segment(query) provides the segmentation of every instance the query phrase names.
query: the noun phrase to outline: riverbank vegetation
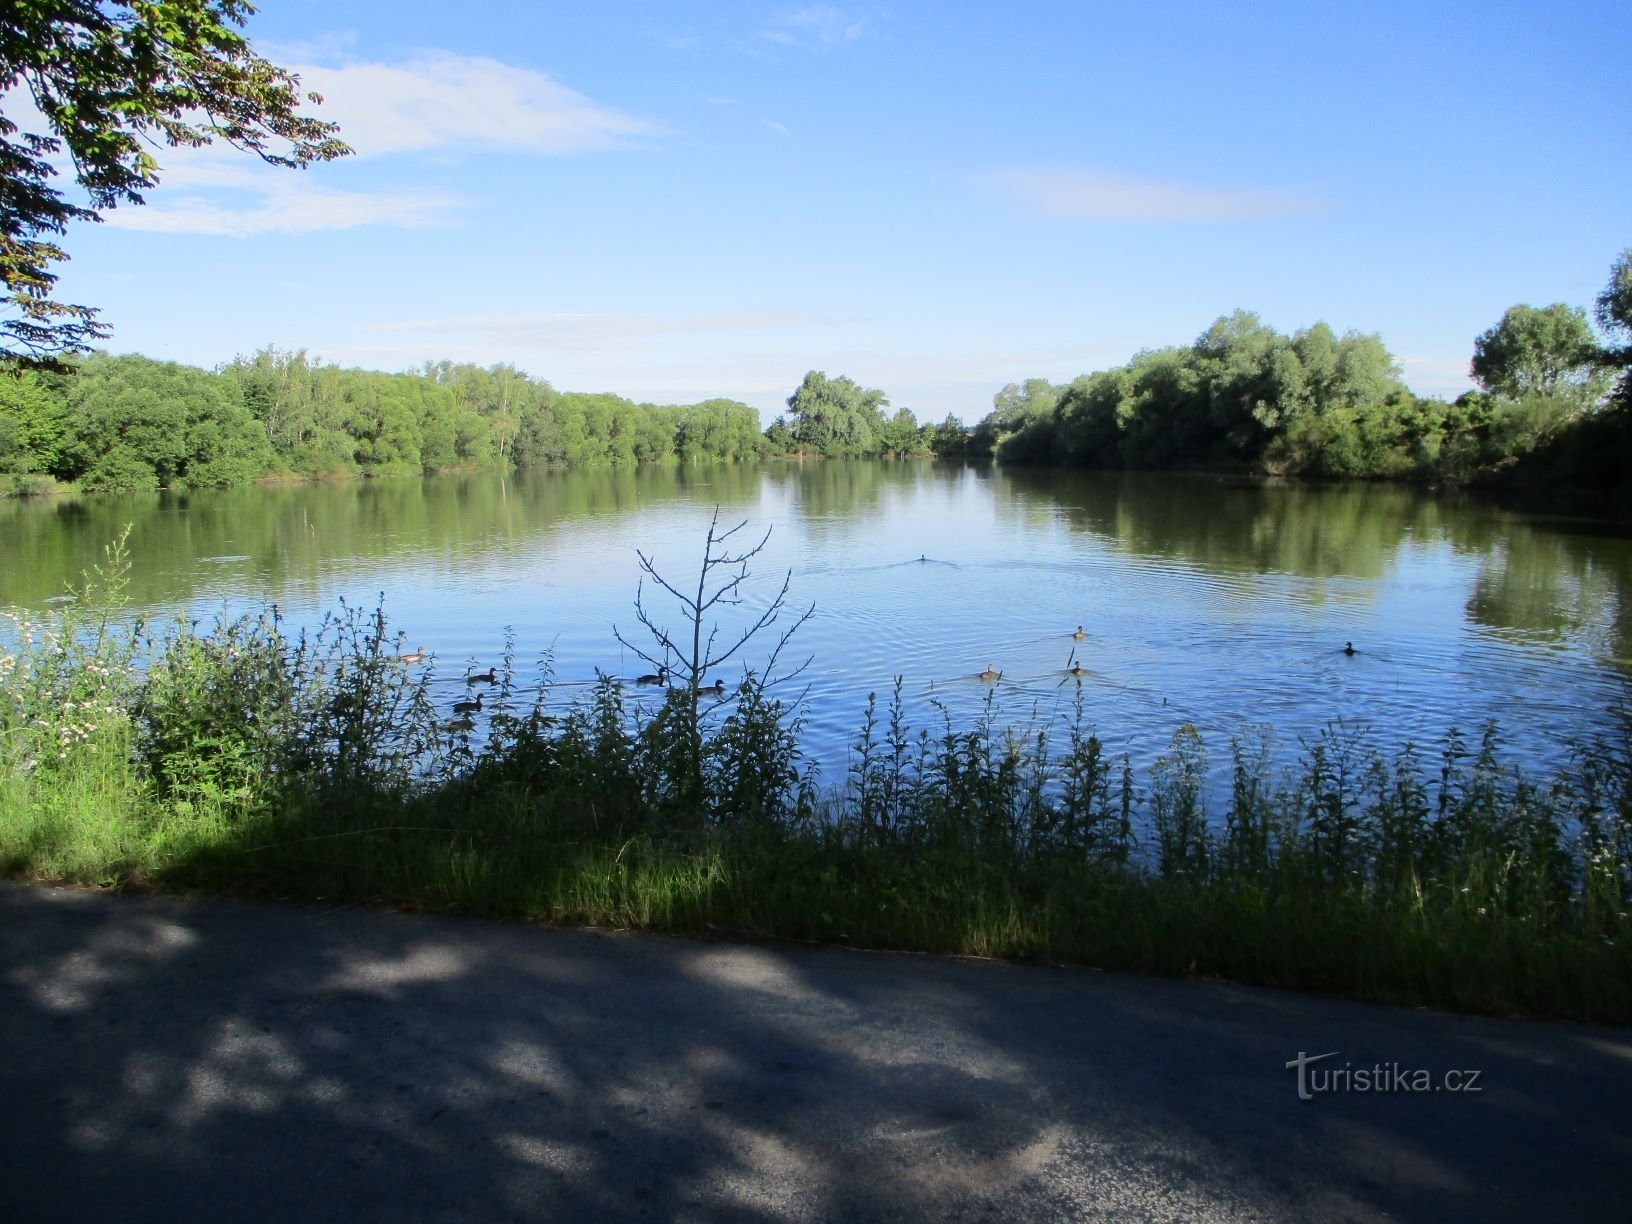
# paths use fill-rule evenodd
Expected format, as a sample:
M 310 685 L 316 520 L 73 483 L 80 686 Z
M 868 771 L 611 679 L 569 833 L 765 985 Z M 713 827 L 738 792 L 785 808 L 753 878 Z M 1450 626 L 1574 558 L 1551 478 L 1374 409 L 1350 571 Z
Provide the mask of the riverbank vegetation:
M 1191 344 L 1141 352 L 1125 365 L 1057 385 L 1035 378 L 999 390 L 991 413 L 971 428 L 956 418 L 922 425 L 908 407 L 891 410 L 886 393 L 818 370 L 809 372 L 767 430 L 748 405 L 720 398 L 685 406 L 640 405 L 616 395 L 565 393 L 511 366 L 480 367 L 442 362 L 398 374 L 349 369 L 270 349 L 210 372 L 134 356 L 91 355 L 52 369 L 0 372 L 0 494 L 45 492 L 69 483 L 86 490 L 232 486 L 263 479 L 393 475 L 500 466 L 568 466 L 791 458 L 952 457 L 1110 469 L 1235 471 L 1255 474 L 1488 485 L 1606 495 L 1627 509 L 1623 477 L 1632 455 L 1632 254 L 1621 255 L 1596 306 L 1597 333 L 1583 308 L 1515 306 L 1474 342 L 1470 370 L 1482 388 L 1450 401 L 1412 394 L 1381 337 L 1316 324 L 1286 336 L 1245 310 L 1220 318 Z
M 765 448 L 758 414 L 746 405 L 722 399 L 682 406 L 641 405 L 614 395 L 564 393 L 507 365 L 486 368 L 442 362 L 400 375 L 348 369 L 269 349 L 212 372 L 136 356 L 91 355 L 68 362 L 64 371 L 0 371 L 0 481 L 19 493 L 72 483 L 87 491 L 243 485 L 259 479 L 382 476 L 497 466 L 621 464 L 660 460 L 738 460 L 757 456 Z
M 801 755 L 799 709 L 754 674 L 716 697 L 698 679 L 644 703 L 609 676 L 576 700 L 564 700 L 544 657 L 531 666 L 507 652 L 478 710 L 451 722 L 434 701 L 430 667 L 409 661 L 380 610 L 343 609 L 313 633 L 289 634 L 274 611 L 211 625 L 129 626 L 118 605 L 128 566 L 120 550 L 51 618 L 9 617 L 0 649 L 0 872 L 16 877 L 386 904 L 546 920 L 1016 958 L 1260 983 L 1390 1002 L 1627 1023 L 1632 1015 L 1632 720 L 1618 737 L 1578 747 L 1575 767 L 1555 778 L 1528 777 L 1505 761 L 1494 728 L 1386 756 L 1368 747 L 1361 729 L 1334 724 L 1304 744 L 1296 767 L 1275 773 L 1263 735 L 1244 730 L 1230 745 L 1210 744 L 1184 725 L 1149 772 L 1108 751 L 1081 706 L 1063 733 L 1009 731 L 988 714 L 969 725 L 908 726 L 898 694 L 868 701 L 843 778 L 819 779 Z M 1228 761 L 1226 797 L 1208 781 Z
M 1450 401 L 1413 395 L 1400 380 L 1400 368 L 1377 334 L 1338 334 L 1321 322 L 1286 336 L 1244 310 L 1219 319 L 1191 344 L 1141 352 L 1122 367 L 1083 376 L 1061 387 L 1036 378 L 997 393 L 993 412 L 967 434 L 964 450 L 1014 463 L 1045 463 L 1116 469 L 1217 469 L 1330 478 L 1377 478 L 1571 488 L 1586 485 L 1621 497 L 1632 450 L 1632 250 L 1621 254 L 1595 307 L 1601 335 L 1594 334 L 1584 309 L 1561 303 L 1540 309 L 1517 305 L 1474 341 L 1470 372 L 1481 388 Z

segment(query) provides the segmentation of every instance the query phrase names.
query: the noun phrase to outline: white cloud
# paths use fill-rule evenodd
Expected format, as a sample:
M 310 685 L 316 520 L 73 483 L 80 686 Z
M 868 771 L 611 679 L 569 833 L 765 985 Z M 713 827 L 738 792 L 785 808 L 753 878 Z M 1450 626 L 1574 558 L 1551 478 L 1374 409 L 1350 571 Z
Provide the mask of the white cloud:
M 591 100 L 540 72 L 508 65 L 490 58 L 428 53 L 401 65 L 357 61 L 338 67 L 301 66 L 297 70 L 304 86 L 324 95 L 321 117 L 340 123 L 342 137 L 361 157 L 452 148 L 563 154 L 614 147 L 660 131 L 656 125 Z
M 125 208 L 104 214 L 108 224 L 128 230 L 230 237 L 248 237 L 265 234 L 296 235 L 328 230 L 343 230 L 371 224 L 413 229 L 451 223 L 454 211 L 465 202 L 457 197 L 410 193 L 337 191 L 315 187 L 269 188 L 257 203 L 244 207 L 196 196 L 179 197 L 159 207 Z
M 158 190 L 147 194 L 148 206 L 114 209 L 103 214 L 107 223 L 115 228 L 156 233 L 182 233 L 229 237 L 249 237 L 264 234 L 300 234 L 375 225 L 414 229 L 450 223 L 469 200 L 456 195 L 415 190 L 349 191 L 326 187 L 310 175 L 269 167 L 217 146 L 202 150 L 169 150 Z
M 1319 200 L 1303 194 L 1272 190 L 1221 189 L 1127 175 L 1068 168 L 1026 167 L 1000 170 L 987 176 L 987 182 L 1026 208 L 1046 216 L 1092 221 L 1123 222 L 1247 222 L 1314 213 L 1324 208 Z
M 400 65 L 357 61 L 338 67 L 297 67 L 303 85 L 325 96 L 317 115 L 341 124 L 341 135 L 361 159 L 406 153 L 437 161 L 470 149 L 555 156 L 612 147 L 658 132 L 656 126 L 590 100 L 544 74 L 484 58 L 430 52 Z M 151 232 L 243 237 L 265 234 L 298 234 L 375 225 L 412 229 L 452 223 L 473 200 L 456 194 L 392 186 L 371 190 L 342 190 L 324 185 L 321 166 L 299 174 L 272 168 L 220 145 L 162 151 L 161 189 L 149 194 L 150 205 L 109 211 L 105 219 L 115 227 Z
M 790 131 L 785 125 L 778 121 L 766 118 L 762 118 L 760 121 L 764 126 L 777 133 L 784 136 L 790 135 Z
M 778 14 L 760 33 L 761 38 L 784 45 L 811 43 L 833 46 L 852 41 L 860 37 L 866 29 L 867 19 L 832 5 L 816 4 Z

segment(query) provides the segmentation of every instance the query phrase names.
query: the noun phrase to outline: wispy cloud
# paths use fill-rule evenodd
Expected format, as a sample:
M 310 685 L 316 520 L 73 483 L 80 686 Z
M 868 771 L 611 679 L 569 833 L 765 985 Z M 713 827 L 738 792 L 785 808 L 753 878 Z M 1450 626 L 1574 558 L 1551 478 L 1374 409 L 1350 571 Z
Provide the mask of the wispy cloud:
M 165 173 L 164 190 L 148 198 L 162 200 L 162 204 L 113 210 L 105 214 L 107 224 L 122 229 L 159 233 L 181 233 L 230 237 L 247 237 L 264 234 L 300 234 L 370 225 L 415 229 L 450 223 L 467 200 L 461 196 L 412 190 L 350 191 L 328 188 L 306 177 L 246 163 L 228 163 L 207 155 L 193 155 Z
M 784 45 L 813 44 L 827 46 L 835 46 L 858 39 L 866 30 L 868 19 L 832 5 L 816 4 L 776 14 L 760 32 L 761 39 Z
M 998 170 L 986 176 L 987 183 L 1027 210 L 1046 216 L 1090 221 L 1186 223 L 1251 222 L 1321 212 L 1325 204 L 1311 195 L 1277 190 L 1216 188 L 1180 182 L 1080 169 L 1044 167 L 1020 167 Z
M 401 64 L 354 62 L 338 67 L 298 66 L 303 84 L 325 96 L 321 116 L 339 122 L 343 137 L 361 157 L 452 148 L 561 154 L 609 148 L 660 132 L 659 126 L 590 99 L 540 72 L 508 65 L 490 58 L 430 53 Z
M 710 334 L 723 335 L 829 325 L 834 321 L 782 309 L 766 309 L 733 314 L 689 315 L 599 314 L 561 312 L 520 315 L 471 316 L 407 321 L 371 325 L 367 330 L 377 333 L 415 333 L 500 339 L 517 346 L 534 345 L 554 350 L 581 352 L 626 351 L 650 347 L 676 337 Z
M 406 155 L 441 161 L 472 150 L 555 156 L 611 148 L 659 133 L 658 126 L 591 100 L 542 73 L 481 58 L 431 52 L 399 64 L 355 61 L 338 66 L 297 66 L 303 85 L 325 96 L 318 115 L 340 123 L 341 134 L 361 159 Z M 131 230 L 238 237 L 348 229 L 368 225 L 412 229 L 455 223 L 461 210 L 475 202 L 467 197 L 410 186 L 346 191 L 324 185 L 321 167 L 296 175 L 270 168 L 217 145 L 200 149 L 171 149 L 162 153 L 161 190 L 150 195 L 147 207 L 118 209 L 107 214 L 109 224 Z
M 784 136 L 790 135 L 790 132 L 786 125 L 778 121 L 763 117 L 760 121 L 765 127 Z
M 652 29 L 647 35 L 656 44 L 668 50 L 683 51 L 697 50 L 703 43 L 702 37 L 696 34 L 676 34 Z

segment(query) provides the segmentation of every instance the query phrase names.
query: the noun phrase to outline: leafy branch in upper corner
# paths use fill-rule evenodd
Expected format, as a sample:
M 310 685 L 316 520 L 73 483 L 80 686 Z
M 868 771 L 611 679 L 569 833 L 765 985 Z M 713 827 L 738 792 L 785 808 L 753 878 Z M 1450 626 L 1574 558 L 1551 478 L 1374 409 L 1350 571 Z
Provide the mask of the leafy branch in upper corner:
M 81 351 L 108 333 L 91 308 L 55 301 L 53 265 L 69 257 L 48 235 L 62 235 L 71 221 L 98 221 L 102 210 L 143 202 L 143 192 L 159 182 L 160 166 L 147 146 L 197 147 L 221 141 L 277 167 L 299 168 L 351 152 L 336 136 L 337 125 L 298 113 L 303 103 L 320 103 L 318 94 L 301 91 L 298 77 L 258 56 L 239 31 L 255 8 L 244 0 L 43 0 L 6 5 L 0 19 L 0 94 L 11 117 L 0 115 L 0 308 L 16 315 L 0 321 L 0 355 L 26 365 L 57 367 L 59 354 Z M 76 204 L 51 184 L 59 155 L 66 154 L 91 206 Z

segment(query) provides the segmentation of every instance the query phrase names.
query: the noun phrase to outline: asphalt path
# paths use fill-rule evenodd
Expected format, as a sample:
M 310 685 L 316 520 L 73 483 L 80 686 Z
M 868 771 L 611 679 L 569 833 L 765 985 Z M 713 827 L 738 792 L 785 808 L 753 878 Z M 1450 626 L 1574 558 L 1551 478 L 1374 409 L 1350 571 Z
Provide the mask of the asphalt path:
M 1251 988 L 952 959 L 544 928 L 353 909 L 138 897 L 5 885 L 0 891 L 0 1212 L 5 1221 L 814 1219 L 1623 1220 L 1632 1216 L 1632 1031 L 1472 1018 L 1348 1003 Z M 1381 1063 L 1386 1092 L 1359 1089 Z

